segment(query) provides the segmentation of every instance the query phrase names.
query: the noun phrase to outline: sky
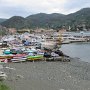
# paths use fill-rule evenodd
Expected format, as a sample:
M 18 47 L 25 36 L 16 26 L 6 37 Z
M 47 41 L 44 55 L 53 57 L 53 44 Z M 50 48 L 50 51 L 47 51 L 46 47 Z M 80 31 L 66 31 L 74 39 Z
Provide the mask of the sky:
M 42 13 L 48 13 L 46 14 L 55 13 L 68 14 L 73 13 L 81 9 L 81 8 L 85 8 L 90 7 L 90 0 L 0 0 L 0 18 L 9 18 L 13 16 L 21 16 L 26 17 L 33 14 Z

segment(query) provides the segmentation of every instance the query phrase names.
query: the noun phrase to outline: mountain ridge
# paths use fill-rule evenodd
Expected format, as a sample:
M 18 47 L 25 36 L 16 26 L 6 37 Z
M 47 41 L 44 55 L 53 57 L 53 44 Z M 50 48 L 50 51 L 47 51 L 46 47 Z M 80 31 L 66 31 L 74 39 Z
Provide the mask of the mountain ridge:
M 8 19 L 0 18 L 0 23 L 1 23 L 7 20 Z
M 36 27 L 41 28 L 46 28 L 59 29 L 63 27 L 64 25 L 67 29 L 67 27 L 71 26 L 72 31 L 73 30 L 76 29 L 76 28 L 81 26 L 82 28 L 81 24 L 82 25 L 84 21 L 85 23 L 87 28 L 90 28 L 90 8 L 84 8 L 82 9 L 81 9 L 78 11 L 77 12 L 66 15 L 58 13 L 47 14 L 45 13 L 40 13 L 32 15 L 27 16 L 26 18 L 19 16 L 14 16 L 1 23 L 1 25 L 9 28 L 15 28 L 19 29 L 28 28 L 38 28 Z

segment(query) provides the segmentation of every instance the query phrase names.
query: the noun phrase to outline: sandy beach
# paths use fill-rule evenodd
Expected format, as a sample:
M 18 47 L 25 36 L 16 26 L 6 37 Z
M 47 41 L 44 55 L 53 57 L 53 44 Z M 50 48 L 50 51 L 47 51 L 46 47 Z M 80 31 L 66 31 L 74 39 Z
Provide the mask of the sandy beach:
M 54 62 L 47 62 L 43 61 L 35 62 L 16 63 L 12 63 L 6 64 L 6 66 L 12 68 L 10 69 L 5 69 L 3 70 L 7 73 L 8 77 L 6 81 L 5 82 L 11 89 L 12 90 L 90 90 L 90 63 L 85 62 L 74 59 L 72 59 L 71 62 L 58 62 L 60 61 Z M 12 69 L 13 68 L 15 69 Z

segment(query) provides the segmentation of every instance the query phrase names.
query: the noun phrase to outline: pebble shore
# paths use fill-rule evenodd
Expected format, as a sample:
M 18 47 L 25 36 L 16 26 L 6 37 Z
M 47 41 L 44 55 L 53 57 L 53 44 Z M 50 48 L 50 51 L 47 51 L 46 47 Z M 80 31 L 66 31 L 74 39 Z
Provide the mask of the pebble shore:
M 12 69 L 8 69 L 8 68 L 4 70 L 7 73 L 8 77 L 6 81 L 5 82 L 11 89 L 12 90 L 90 90 L 90 63 L 85 62 L 74 59 L 70 59 L 72 60 L 69 62 L 62 62 L 58 61 L 54 62 L 47 62 L 43 61 L 35 62 L 16 63 L 12 63 L 6 64 L 6 67 L 10 67 Z

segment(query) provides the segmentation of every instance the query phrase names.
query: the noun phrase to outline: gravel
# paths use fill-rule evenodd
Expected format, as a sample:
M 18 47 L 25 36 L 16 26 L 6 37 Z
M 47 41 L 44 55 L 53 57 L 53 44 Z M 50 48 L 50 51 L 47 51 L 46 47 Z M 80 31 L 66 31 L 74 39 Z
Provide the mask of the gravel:
M 5 82 L 9 87 L 10 85 L 11 90 L 90 90 L 90 63 L 85 62 L 74 59 L 70 59 L 72 60 L 69 62 L 59 62 L 61 61 L 53 62 L 47 62 L 43 61 L 35 62 L 16 63 L 12 63 L 6 64 L 6 67 L 15 68 L 13 69 L 9 69 L 7 68 L 3 70 L 7 73 L 8 77 L 6 81 Z

